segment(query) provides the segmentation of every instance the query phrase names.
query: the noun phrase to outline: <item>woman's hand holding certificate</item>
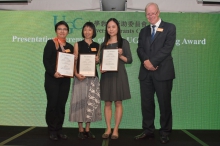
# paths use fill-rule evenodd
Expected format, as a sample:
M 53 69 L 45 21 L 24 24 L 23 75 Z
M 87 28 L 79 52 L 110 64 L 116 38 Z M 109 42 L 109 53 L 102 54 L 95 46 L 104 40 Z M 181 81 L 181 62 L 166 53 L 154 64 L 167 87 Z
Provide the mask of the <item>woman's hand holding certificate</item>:
M 74 71 L 74 56 L 73 54 L 58 52 L 57 59 L 57 70 L 56 70 L 60 75 L 69 77 L 73 77 Z

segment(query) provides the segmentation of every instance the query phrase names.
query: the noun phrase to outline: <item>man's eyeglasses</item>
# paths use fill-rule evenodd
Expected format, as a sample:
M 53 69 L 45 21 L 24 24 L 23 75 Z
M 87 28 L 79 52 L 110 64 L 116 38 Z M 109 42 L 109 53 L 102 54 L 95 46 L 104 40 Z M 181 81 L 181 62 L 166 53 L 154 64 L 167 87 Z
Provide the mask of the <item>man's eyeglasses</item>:
M 145 15 L 150 16 L 155 16 L 158 12 L 158 11 L 154 13 L 148 13 Z

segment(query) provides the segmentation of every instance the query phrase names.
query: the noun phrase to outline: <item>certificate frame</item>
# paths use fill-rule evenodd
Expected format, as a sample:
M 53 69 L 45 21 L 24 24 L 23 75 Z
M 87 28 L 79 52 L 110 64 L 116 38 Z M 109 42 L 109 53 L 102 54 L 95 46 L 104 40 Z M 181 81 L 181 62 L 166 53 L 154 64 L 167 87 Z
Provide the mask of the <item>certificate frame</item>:
M 87 77 L 95 77 L 96 73 L 96 64 L 95 60 L 96 54 L 80 54 L 79 57 L 79 74 L 81 74 Z
M 114 48 L 116 49 L 103 49 L 102 62 L 102 71 L 118 71 L 118 49 Z
M 75 56 L 74 54 L 59 52 L 57 52 L 57 57 L 56 68 L 56 72 L 58 72 L 63 76 L 73 78 L 74 76 L 74 62 Z

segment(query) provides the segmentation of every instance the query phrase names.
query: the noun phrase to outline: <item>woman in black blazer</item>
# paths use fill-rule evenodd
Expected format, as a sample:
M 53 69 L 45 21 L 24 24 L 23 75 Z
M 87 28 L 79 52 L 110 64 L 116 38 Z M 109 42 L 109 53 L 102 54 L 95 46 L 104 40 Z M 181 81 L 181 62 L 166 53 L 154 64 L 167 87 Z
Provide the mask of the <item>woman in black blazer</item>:
M 54 140 L 58 140 L 59 138 L 63 139 L 67 139 L 67 135 L 63 134 L 62 131 L 62 126 L 64 121 L 65 111 L 65 107 L 69 92 L 70 86 L 70 79 L 71 78 L 62 76 L 59 72 L 56 72 L 56 66 L 57 52 L 72 53 L 73 55 L 73 46 L 70 44 L 66 42 L 66 36 L 67 36 L 69 32 L 69 28 L 68 24 L 64 21 L 59 21 L 55 26 L 55 31 L 57 36 L 54 39 L 48 40 L 46 45 L 44 49 L 43 58 L 43 62 L 45 69 L 45 83 L 44 85 L 47 97 L 46 118 L 46 122 L 48 126 L 49 136 L 50 139 Z

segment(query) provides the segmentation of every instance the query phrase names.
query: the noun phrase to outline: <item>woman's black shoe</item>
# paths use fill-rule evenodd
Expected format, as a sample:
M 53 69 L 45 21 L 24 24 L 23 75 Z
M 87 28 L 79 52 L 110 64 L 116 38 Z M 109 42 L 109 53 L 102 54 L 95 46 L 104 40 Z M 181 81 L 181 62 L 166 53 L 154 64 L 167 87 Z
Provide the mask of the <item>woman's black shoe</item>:
M 85 132 L 85 134 L 84 134 L 86 138 L 93 139 L 95 139 L 95 134 L 94 136 L 90 130 L 89 132 Z
M 84 139 L 86 138 L 84 134 L 84 132 L 79 132 L 78 134 L 78 138 L 83 140 Z

